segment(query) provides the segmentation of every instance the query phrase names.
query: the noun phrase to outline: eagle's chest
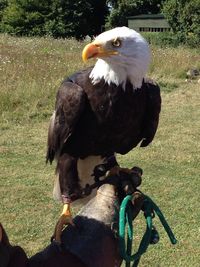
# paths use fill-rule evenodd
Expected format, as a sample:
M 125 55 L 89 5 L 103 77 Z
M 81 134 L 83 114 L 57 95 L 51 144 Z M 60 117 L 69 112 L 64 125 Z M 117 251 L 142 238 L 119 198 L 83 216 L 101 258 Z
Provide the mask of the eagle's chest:
M 145 109 L 145 97 L 144 90 L 133 90 L 132 86 L 126 88 L 126 90 L 120 87 L 104 85 L 99 88 L 95 86 L 91 90 L 86 92 L 88 101 L 77 125 L 76 130 L 71 137 L 72 152 L 77 149 L 82 157 L 89 155 L 102 155 L 117 152 L 122 154 L 125 153 L 137 145 L 140 140 L 144 121 Z
M 145 109 L 141 106 L 142 100 L 142 92 L 139 92 L 139 90 L 133 90 L 132 87 L 128 87 L 124 90 L 123 88 L 114 86 L 106 86 L 102 88 L 97 88 L 89 97 L 91 108 L 97 120 L 99 125 L 103 125 L 116 130 L 122 127 L 126 128 L 128 127 L 132 127 L 136 122 L 140 120 L 141 116 L 143 116 L 143 109 Z

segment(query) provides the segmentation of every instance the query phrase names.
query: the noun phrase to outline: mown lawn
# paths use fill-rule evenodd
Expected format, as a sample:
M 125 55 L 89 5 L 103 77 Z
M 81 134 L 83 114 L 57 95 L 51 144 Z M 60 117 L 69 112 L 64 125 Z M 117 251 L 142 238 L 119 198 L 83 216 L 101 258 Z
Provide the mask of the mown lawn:
M 80 56 L 84 43 L 79 43 L 73 40 L 55 40 L 48 38 L 18 38 L 0 35 L 0 70 L 1 76 L 0 99 L 0 110 L 1 114 L 0 123 L 1 128 L 0 143 L 0 220 L 5 226 L 13 243 L 23 246 L 30 256 L 48 244 L 55 222 L 61 209 L 61 204 L 55 202 L 52 197 L 55 164 L 51 166 L 45 166 L 46 139 L 49 119 L 54 108 L 55 95 L 58 87 L 63 78 L 77 70 L 84 67 Z M 200 267 L 200 213 L 199 196 L 200 180 L 199 176 L 200 170 L 200 86 L 196 80 L 185 82 L 186 72 L 190 67 L 200 68 L 200 51 L 183 48 L 164 48 L 152 47 L 153 62 L 148 75 L 156 80 L 161 86 L 163 102 L 159 129 L 153 143 L 147 148 L 137 148 L 125 156 L 119 156 L 121 164 L 128 167 L 135 165 L 142 167 L 144 171 L 143 182 L 141 189 L 155 200 L 166 216 L 179 242 L 175 247 L 171 245 L 157 218 L 155 222 L 161 237 L 159 244 L 152 246 L 141 260 L 141 266 L 156 267 L 177 266 L 186 267 Z M 136 229 L 143 221 L 141 215 L 135 224 Z

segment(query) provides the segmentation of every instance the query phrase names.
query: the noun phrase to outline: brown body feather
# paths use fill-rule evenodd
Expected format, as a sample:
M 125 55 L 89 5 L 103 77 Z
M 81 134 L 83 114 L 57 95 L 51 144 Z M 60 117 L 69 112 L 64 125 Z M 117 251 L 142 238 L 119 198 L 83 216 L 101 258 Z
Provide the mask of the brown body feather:
M 78 187 L 78 176 L 75 162 L 79 158 L 84 158 L 91 155 L 100 155 L 104 157 L 112 155 L 115 153 L 126 154 L 141 142 L 141 146 L 147 146 L 153 139 L 157 129 L 161 104 L 160 90 L 158 85 L 147 79 L 144 80 L 141 88 L 134 90 L 130 82 L 127 81 L 125 89 L 119 86 L 113 84 L 109 85 L 102 80 L 97 84 L 93 85 L 89 77 L 91 67 L 81 72 L 75 74 L 63 82 L 58 92 L 57 97 L 55 111 L 55 116 L 50 125 L 49 132 L 47 158 L 51 163 L 56 156 L 58 163 L 58 170 L 60 177 L 61 193 L 68 196 L 74 193 Z M 63 172 L 63 164 L 68 166 Z

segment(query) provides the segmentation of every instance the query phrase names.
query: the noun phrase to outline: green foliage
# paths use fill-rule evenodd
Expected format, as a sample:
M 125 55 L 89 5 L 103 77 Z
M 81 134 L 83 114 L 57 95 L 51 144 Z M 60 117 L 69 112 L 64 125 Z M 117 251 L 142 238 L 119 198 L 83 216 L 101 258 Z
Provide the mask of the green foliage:
M 66 1 L 54 0 L 52 10 L 52 19 L 47 21 L 45 24 L 46 33 L 54 37 L 75 37 L 76 39 L 80 39 L 88 35 L 92 36 L 101 33 L 101 27 L 104 23 L 108 10 L 107 11 L 106 1 L 102 0 L 102 1 L 95 0 L 95 1 L 89 0 L 91 1 L 69 1 L 71 0 Z
M 4 32 L 6 32 L 18 35 L 43 35 L 44 31 L 43 26 L 50 10 L 51 0 L 13 0 L 8 2 L 8 5 L 3 14 L 2 21 L 3 26 L 2 27 Z
M 153 45 L 157 45 L 161 47 L 169 46 L 170 47 L 177 47 L 181 44 L 185 45 L 189 47 L 198 48 L 199 46 L 199 38 L 196 36 L 198 35 L 190 34 L 186 36 L 185 37 L 184 33 L 178 32 L 177 33 L 171 32 L 143 32 L 142 35 L 146 38 L 149 43 Z
M 0 0 L 0 23 L 2 21 L 3 13 L 8 4 L 8 1 L 6 0 Z M 0 25 L 0 33 L 1 31 L 1 23 Z
M 192 0 L 188 1 L 182 0 L 178 1 L 176 0 L 166 0 L 163 5 L 163 12 L 168 20 L 169 23 L 174 33 L 179 37 L 181 42 L 193 46 L 199 45 L 200 41 L 200 8 L 199 10 L 200 4 L 200 0 Z
M 45 25 L 44 26 L 46 34 L 50 35 L 54 37 L 74 37 L 78 39 L 80 39 L 87 35 L 88 31 L 87 27 L 88 23 L 87 18 L 88 18 L 90 14 L 91 6 L 89 2 L 85 2 L 81 1 L 65 1 L 55 0 L 57 1 L 53 1 L 51 19 L 46 21 Z
M 1 31 L 13 34 L 30 36 L 37 35 L 41 36 L 48 35 L 55 37 L 74 37 L 78 39 L 81 39 L 87 35 L 91 36 L 100 33 L 102 25 L 103 25 L 108 12 L 108 8 L 106 4 L 106 0 L 90 0 L 86 1 L 80 0 L 81 1 L 61 0 L 10 0 L 7 7 L 4 10 L 2 14 L 2 24 Z
M 127 25 L 127 17 L 142 14 L 154 14 L 159 13 L 161 8 L 162 2 L 162 0 L 147 0 L 149 1 L 143 0 L 119 0 L 117 1 L 111 1 L 112 6 L 113 4 L 113 8 L 111 11 L 110 15 L 108 16 L 107 23 L 107 27 L 111 27 L 122 26 Z

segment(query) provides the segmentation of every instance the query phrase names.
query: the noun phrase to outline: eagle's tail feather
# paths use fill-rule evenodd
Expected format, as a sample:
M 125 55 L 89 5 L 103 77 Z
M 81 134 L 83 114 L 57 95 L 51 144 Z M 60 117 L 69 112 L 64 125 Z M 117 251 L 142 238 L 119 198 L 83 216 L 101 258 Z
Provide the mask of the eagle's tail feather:
M 46 157 L 46 163 L 50 162 L 50 165 L 54 159 L 55 155 L 55 150 L 54 146 L 55 148 L 54 141 L 54 128 L 55 116 L 55 112 L 54 112 L 50 119 L 50 122 L 48 132 L 47 150 Z

